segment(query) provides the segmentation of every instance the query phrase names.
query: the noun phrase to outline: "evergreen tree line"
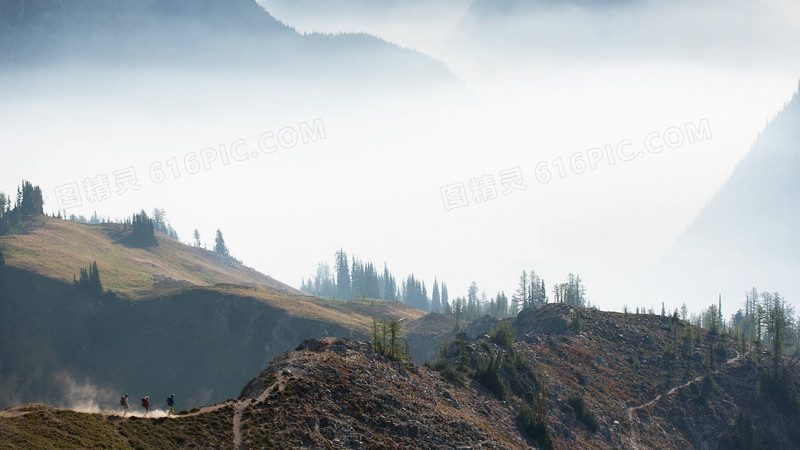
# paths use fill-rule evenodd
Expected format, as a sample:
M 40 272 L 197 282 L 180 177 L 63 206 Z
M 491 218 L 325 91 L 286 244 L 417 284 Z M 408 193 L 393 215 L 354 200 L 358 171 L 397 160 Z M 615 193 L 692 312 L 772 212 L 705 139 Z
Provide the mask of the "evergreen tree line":
M 452 315 L 455 320 L 455 330 L 457 331 L 460 327 L 460 322 L 463 320 L 468 322 L 484 315 L 489 315 L 500 318 L 509 317 L 514 311 L 505 292 L 500 292 L 495 296 L 490 298 L 482 291 L 479 296 L 477 284 L 473 281 L 468 288 L 468 293 L 466 297 L 457 297 L 453 300 L 452 305 L 445 305 L 444 310 L 445 314 Z
M 467 297 L 456 297 L 452 305 L 443 305 L 443 311 L 456 317 L 456 328 L 460 320 L 471 321 L 483 315 L 489 315 L 500 318 L 515 316 L 523 310 L 550 302 L 545 281 L 533 269 L 529 272 L 523 271 L 519 278 L 517 289 L 510 300 L 503 290 L 493 297 L 487 298 L 485 292 L 478 294 L 479 290 L 474 280 L 469 287 Z M 573 306 L 586 307 L 593 306 L 587 301 L 586 290 L 579 275 L 569 274 L 567 282 L 554 285 L 553 290 L 556 302 L 565 303 Z
M 123 232 L 130 232 L 129 239 L 137 245 L 159 245 L 154 233 L 159 232 L 179 241 L 179 235 L 166 218 L 167 214 L 163 208 L 155 208 L 150 216 L 143 210 L 134 214 L 129 218 L 122 220 Z M 231 255 L 220 229 L 216 229 L 214 245 L 212 250 L 216 253 L 236 261 Z M 98 216 L 96 212 L 89 219 L 72 214 L 66 219 L 75 222 L 87 224 L 118 223 Z M 201 242 L 199 230 L 195 229 L 192 236 L 193 240 L 189 244 L 198 248 L 204 247 Z M 62 217 L 59 212 L 58 218 Z
M 317 297 L 343 299 L 366 299 L 397 300 L 425 311 L 441 313 L 454 316 L 457 324 L 462 320 L 470 321 L 486 314 L 501 318 L 514 316 L 522 310 L 550 302 L 545 281 L 532 270 L 522 272 L 517 290 L 511 299 L 502 291 L 491 297 L 480 291 L 475 281 L 468 288 L 467 296 L 450 299 L 447 285 L 435 278 L 430 292 L 425 282 L 412 274 L 398 282 L 385 263 L 380 273 L 371 262 L 364 262 L 354 256 L 349 257 L 342 249 L 335 251 L 333 268 L 326 262 L 319 262 L 315 274 L 301 280 L 301 290 Z M 579 275 L 569 274 L 568 281 L 552 287 L 558 301 L 581 307 L 589 306 L 584 285 Z
M 750 292 L 746 293 L 744 307 L 739 309 L 732 315 L 728 324 L 722 320 L 721 299 L 719 306 L 715 309 L 713 304 L 703 313 L 703 324 L 712 332 L 728 333 L 744 344 L 751 343 L 759 346 L 763 345 L 771 349 L 777 365 L 782 356 L 789 353 L 789 350 L 800 350 L 800 317 L 795 318 L 794 309 L 779 292 L 760 292 L 754 286 Z
M 745 293 L 744 305 L 733 313 L 727 321 L 724 317 L 721 297 L 697 314 L 689 312 L 685 302 L 680 308 L 676 308 L 670 315 L 674 320 L 681 319 L 698 328 L 706 329 L 712 336 L 722 335 L 731 337 L 739 344 L 742 351 L 746 351 L 751 345 L 768 347 L 772 352 L 776 365 L 780 362 L 781 357 L 792 351 L 800 350 L 800 316 L 796 317 L 794 309 L 780 292 L 759 292 L 754 286 L 750 291 Z M 655 314 L 654 308 L 636 307 L 635 314 Z M 662 302 L 661 315 L 667 316 L 666 308 Z M 627 305 L 622 309 L 626 315 L 629 311 Z
M 8 234 L 14 226 L 26 218 L 37 215 L 43 215 L 43 199 L 42 192 L 39 186 L 35 186 L 23 179 L 21 185 L 17 189 L 16 200 L 12 202 L 12 198 L 0 191 L 0 235 Z
M 86 224 L 90 224 L 94 225 L 95 224 L 108 223 L 108 219 L 99 217 L 95 211 L 91 217 L 87 219 L 85 216 L 81 215 L 70 214 L 67 218 L 67 220 L 74 222 Z M 59 219 L 61 216 L 59 211 L 59 213 Z
M 179 236 L 177 232 L 171 225 L 166 218 L 167 214 L 165 210 L 160 208 L 154 208 L 150 216 L 143 209 L 139 213 L 135 213 L 129 218 L 122 220 L 123 230 L 126 231 L 130 230 L 137 239 L 150 240 L 155 240 L 154 232 L 159 232 L 179 241 Z M 71 214 L 66 220 L 92 225 L 95 224 L 117 223 L 104 217 L 99 217 L 96 211 L 88 220 L 82 215 Z
M 134 213 L 131 218 L 123 220 L 123 231 L 130 231 L 129 238 L 135 244 L 143 246 L 155 246 L 159 244 L 155 236 L 155 226 L 153 221 L 143 209 L 138 213 Z
M 564 303 L 573 306 L 584 307 L 588 306 L 585 291 L 585 287 L 582 283 L 580 275 L 574 275 L 570 272 L 567 282 L 555 285 L 553 289 L 554 299 L 555 303 Z
M 545 281 L 536 274 L 532 269 L 529 274 L 524 270 L 520 276 L 518 287 L 516 292 L 512 297 L 511 309 L 510 314 L 515 315 L 521 310 L 543 304 L 548 303 L 547 291 Z M 569 277 L 573 277 L 571 273 Z
M 95 294 L 99 295 L 103 295 L 103 287 L 100 279 L 100 275 L 96 261 L 95 261 L 87 268 L 81 268 L 79 278 L 73 277 L 73 285 L 83 292 L 91 295 Z
M 425 283 L 412 274 L 399 282 L 384 263 L 383 271 L 378 271 L 372 262 L 365 262 L 354 256 L 349 256 L 341 249 L 335 252 L 333 270 L 327 262 L 320 262 L 315 273 L 307 279 L 301 280 L 301 290 L 318 297 L 342 299 L 367 299 L 396 300 L 416 307 L 424 311 L 445 312 L 449 305 L 447 286 L 435 279 L 430 295 Z

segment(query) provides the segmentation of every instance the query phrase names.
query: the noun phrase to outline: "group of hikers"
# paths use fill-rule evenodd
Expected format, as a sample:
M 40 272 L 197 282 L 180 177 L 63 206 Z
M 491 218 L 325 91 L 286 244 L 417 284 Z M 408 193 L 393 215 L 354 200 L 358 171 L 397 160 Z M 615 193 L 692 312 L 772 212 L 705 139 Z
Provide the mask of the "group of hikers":
M 169 408 L 168 412 L 168 416 L 175 414 L 174 408 L 176 404 L 175 395 L 176 394 L 172 394 L 165 400 Z M 123 417 L 126 416 L 129 411 L 130 407 L 128 399 L 130 395 L 126 394 L 120 398 L 120 404 L 124 409 L 124 413 Z M 151 407 L 149 399 L 149 396 L 146 396 L 141 399 L 141 404 L 145 411 L 145 417 L 149 411 Z

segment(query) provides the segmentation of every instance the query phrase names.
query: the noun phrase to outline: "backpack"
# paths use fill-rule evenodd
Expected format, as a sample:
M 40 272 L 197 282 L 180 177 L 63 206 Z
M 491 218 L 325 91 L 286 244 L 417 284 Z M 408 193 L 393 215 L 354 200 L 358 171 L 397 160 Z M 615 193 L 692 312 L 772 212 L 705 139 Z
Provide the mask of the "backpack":
M 142 397 L 141 402 L 142 406 L 147 409 L 149 407 L 147 399 L 143 398 Z
M 168 397 L 167 400 L 167 404 L 170 406 L 174 406 L 175 403 L 173 398 L 172 397 Z
M 120 405 L 124 407 L 127 405 L 127 401 L 125 397 L 123 395 L 120 400 Z

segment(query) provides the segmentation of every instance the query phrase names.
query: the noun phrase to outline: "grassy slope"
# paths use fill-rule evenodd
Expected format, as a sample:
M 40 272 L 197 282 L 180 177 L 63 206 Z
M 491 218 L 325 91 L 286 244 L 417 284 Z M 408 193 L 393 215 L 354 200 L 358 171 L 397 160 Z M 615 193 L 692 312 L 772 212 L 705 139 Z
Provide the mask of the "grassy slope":
M 121 225 L 111 224 L 87 225 L 40 216 L 30 223 L 26 223 L 24 233 L 0 237 L 0 247 L 7 265 L 70 284 L 76 274 L 93 261 L 97 261 L 104 287 L 122 296 L 136 300 L 195 290 L 212 291 L 244 298 L 252 298 L 285 311 L 295 317 L 339 324 L 357 332 L 368 333 L 373 317 L 403 318 L 407 323 L 423 317 L 425 312 L 401 303 L 376 300 L 360 300 L 346 301 L 315 298 L 247 267 L 209 251 L 192 247 L 157 232 L 158 246 L 143 248 L 131 247 L 122 242 L 124 235 Z
M 25 234 L 10 235 L 0 237 L 0 247 L 8 265 L 65 282 L 71 282 L 81 269 L 97 260 L 104 286 L 120 295 L 135 299 L 164 294 L 188 286 L 208 286 L 223 283 L 263 287 L 298 294 L 302 292 L 247 267 L 209 251 L 191 247 L 157 232 L 159 246 L 140 248 L 127 246 L 119 241 L 123 236 L 122 226 L 115 224 L 87 225 L 40 216 Z
M 297 296 L 256 287 L 232 285 L 218 285 L 208 288 L 189 288 L 189 290 L 196 289 L 201 289 L 205 291 L 213 291 L 244 298 L 252 298 L 272 306 L 286 311 L 294 317 L 340 324 L 354 331 L 368 333 L 372 325 L 373 318 L 386 318 L 403 319 L 403 323 L 409 323 L 426 316 L 426 312 L 400 302 L 368 299 L 364 300 L 343 300 L 325 299 L 308 296 Z

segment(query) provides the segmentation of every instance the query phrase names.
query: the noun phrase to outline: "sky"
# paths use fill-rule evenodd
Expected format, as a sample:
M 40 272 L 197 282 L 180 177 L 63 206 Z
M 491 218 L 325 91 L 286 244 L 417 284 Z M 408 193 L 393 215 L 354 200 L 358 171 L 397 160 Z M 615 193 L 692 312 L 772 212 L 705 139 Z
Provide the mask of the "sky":
M 302 1 L 261 0 L 275 17 L 302 32 L 367 32 L 404 47 L 419 50 L 442 61 L 458 81 L 450 89 L 424 88 L 411 92 L 390 88 L 362 89 L 334 76 L 318 83 L 312 74 L 294 79 L 271 79 L 234 69 L 209 72 L 139 68 L 111 71 L 98 81 L 82 66 L 59 72 L 0 73 L 0 191 L 13 192 L 22 177 L 43 186 L 47 211 L 54 212 L 65 188 L 110 183 L 111 191 L 69 209 L 67 213 L 123 218 L 140 209 L 164 208 L 183 241 L 188 242 L 195 227 L 210 248 L 215 230 L 221 228 L 232 254 L 250 266 L 296 287 L 340 247 L 366 261 L 385 262 L 396 276 L 414 274 L 431 286 L 435 277 L 447 283 L 452 296 L 464 294 L 473 279 L 490 297 L 501 290 L 512 293 L 521 270 L 534 270 L 550 284 L 565 281 L 569 272 L 581 274 L 591 301 L 604 309 L 620 309 L 632 299 L 623 298 L 619 287 L 669 249 L 743 158 L 761 130 L 797 90 L 800 67 L 800 6 L 786 1 L 693 3 L 653 1 L 589 11 L 569 5 L 476 17 L 469 1 L 422 2 Z M 634 300 L 643 306 L 677 308 L 683 300 L 654 297 Z M 138 189 L 117 189 L 114 181 L 134 168 Z M 726 298 L 743 297 L 746 286 L 720 286 Z M 696 310 L 716 299 L 689 299 L 688 304 Z M 493 185 L 494 189 L 472 193 L 471 184 Z

